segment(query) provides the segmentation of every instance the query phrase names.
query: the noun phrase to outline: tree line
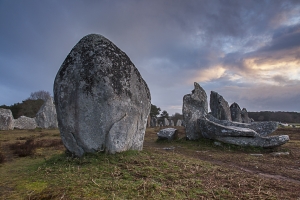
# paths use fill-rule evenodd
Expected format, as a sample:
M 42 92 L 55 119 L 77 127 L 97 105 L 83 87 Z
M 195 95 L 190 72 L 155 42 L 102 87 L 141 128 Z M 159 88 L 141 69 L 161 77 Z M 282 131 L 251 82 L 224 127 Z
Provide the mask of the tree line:
M 269 111 L 261 111 L 259 112 L 248 112 L 248 116 L 256 121 L 276 121 L 286 123 L 300 123 L 300 113 L 296 112 L 287 112 L 279 111 L 275 112 Z
M 36 114 L 47 99 L 51 97 L 50 92 L 45 91 L 43 90 L 39 90 L 41 91 L 33 92 L 31 93 L 29 97 L 25 100 L 22 101 L 22 103 L 16 103 L 12 105 L 9 106 L 5 105 L 1 105 L 0 108 L 9 109 L 10 109 L 15 119 L 19 118 L 21 116 L 25 116 L 30 117 L 32 118 L 36 116 Z

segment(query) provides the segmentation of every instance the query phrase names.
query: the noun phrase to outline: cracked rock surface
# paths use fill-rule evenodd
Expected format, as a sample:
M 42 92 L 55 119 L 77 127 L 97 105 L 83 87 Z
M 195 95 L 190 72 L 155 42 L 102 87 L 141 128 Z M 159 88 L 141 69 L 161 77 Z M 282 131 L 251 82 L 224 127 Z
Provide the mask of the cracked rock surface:
M 289 141 L 289 135 L 272 136 L 268 137 L 262 136 L 255 131 L 249 128 L 233 126 L 228 126 L 220 124 L 210 120 L 205 117 L 203 117 L 198 120 L 199 124 L 202 134 L 205 138 L 213 139 L 219 141 L 230 144 L 233 144 L 241 146 L 250 146 L 268 148 L 273 148 L 284 144 Z
M 129 149 L 138 150 L 142 149 L 147 120 L 150 111 L 151 99 L 150 92 L 147 85 L 137 69 L 126 54 L 122 51 L 114 44 L 103 36 L 95 34 L 91 34 L 84 37 L 76 44 L 67 57 L 60 68 L 56 76 L 54 83 L 54 99 L 57 113 L 58 123 L 63 143 L 69 151 L 77 156 L 81 156 L 86 152 L 106 151 L 108 153 L 114 153 L 129 150 Z

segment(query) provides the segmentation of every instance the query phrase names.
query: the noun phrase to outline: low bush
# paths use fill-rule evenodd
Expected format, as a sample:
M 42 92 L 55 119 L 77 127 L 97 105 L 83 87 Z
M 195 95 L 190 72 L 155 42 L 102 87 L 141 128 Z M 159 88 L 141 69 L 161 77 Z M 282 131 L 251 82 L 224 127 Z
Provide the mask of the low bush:
M 0 153 L 0 164 L 3 163 L 4 163 L 5 159 L 5 157 L 2 153 L 1 151 Z
M 36 146 L 33 139 L 27 139 L 25 143 L 17 142 L 9 145 L 9 148 L 14 151 L 12 152 L 20 157 L 24 157 L 28 156 L 33 155 L 36 148 Z
M 34 154 L 36 148 L 43 147 L 54 147 L 62 145 L 62 143 L 61 139 L 47 139 L 36 141 L 34 139 L 30 138 L 28 139 L 27 139 L 25 143 L 23 143 L 19 141 L 15 143 L 9 145 L 9 148 L 14 151 L 12 152 L 20 157 L 23 157 L 30 156 Z

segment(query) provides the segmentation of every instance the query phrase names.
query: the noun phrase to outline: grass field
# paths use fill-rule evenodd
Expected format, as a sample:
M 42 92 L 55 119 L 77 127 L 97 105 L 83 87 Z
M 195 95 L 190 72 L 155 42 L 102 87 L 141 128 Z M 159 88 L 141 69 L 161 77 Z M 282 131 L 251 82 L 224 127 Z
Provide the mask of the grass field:
M 81 158 L 73 158 L 65 154 L 65 149 L 61 142 L 58 130 L 24 130 L 0 131 L 0 143 L 1 147 L 0 160 L 3 164 L 0 164 L 0 199 L 300 199 L 300 128 L 280 128 L 273 134 L 286 134 L 290 136 L 290 142 L 276 149 L 244 148 L 231 145 L 215 145 L 213 141 L 204 139 L 197 141 L 185 141 L 184 136 L 184 128 L 178 127 L 179 132 L 180 139 L 171 142 L 163 141 L 156 141 L 159 128 L 150 128 L 146 131 L 143 151 L 130 151 L 113 155 L 108 155 L 103 153 L 89 154 Z M 288 155 L 275 156 L 273 152 L 283 152 Z

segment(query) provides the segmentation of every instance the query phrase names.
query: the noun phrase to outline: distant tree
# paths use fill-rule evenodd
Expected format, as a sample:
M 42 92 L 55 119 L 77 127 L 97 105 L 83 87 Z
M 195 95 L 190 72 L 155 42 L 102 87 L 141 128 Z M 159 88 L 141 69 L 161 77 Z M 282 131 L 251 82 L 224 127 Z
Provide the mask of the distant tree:
M 160 116 L 163 118 L 169 118 L 169 116 L 168 112 L 164 110 L 164 112 L 163 110 Z
M 49 98 L 51 97 L 51 96 L 50 92 L 42 90 L 34 92 L 32 92 L 30 96 L 27 100 L 36 100 L 41 99 L 45 101 Z
M 155 117 L 160 114 L 161 109 L 155 105 L 151 104 L 150 116 L 153 117 Z
M 175 113 L 175 114 L 171 116 L 171 118 L 176 124 L 178 120 L 181 119 L 182 120 L 183 119 L 183 115 L 178 113 Z

